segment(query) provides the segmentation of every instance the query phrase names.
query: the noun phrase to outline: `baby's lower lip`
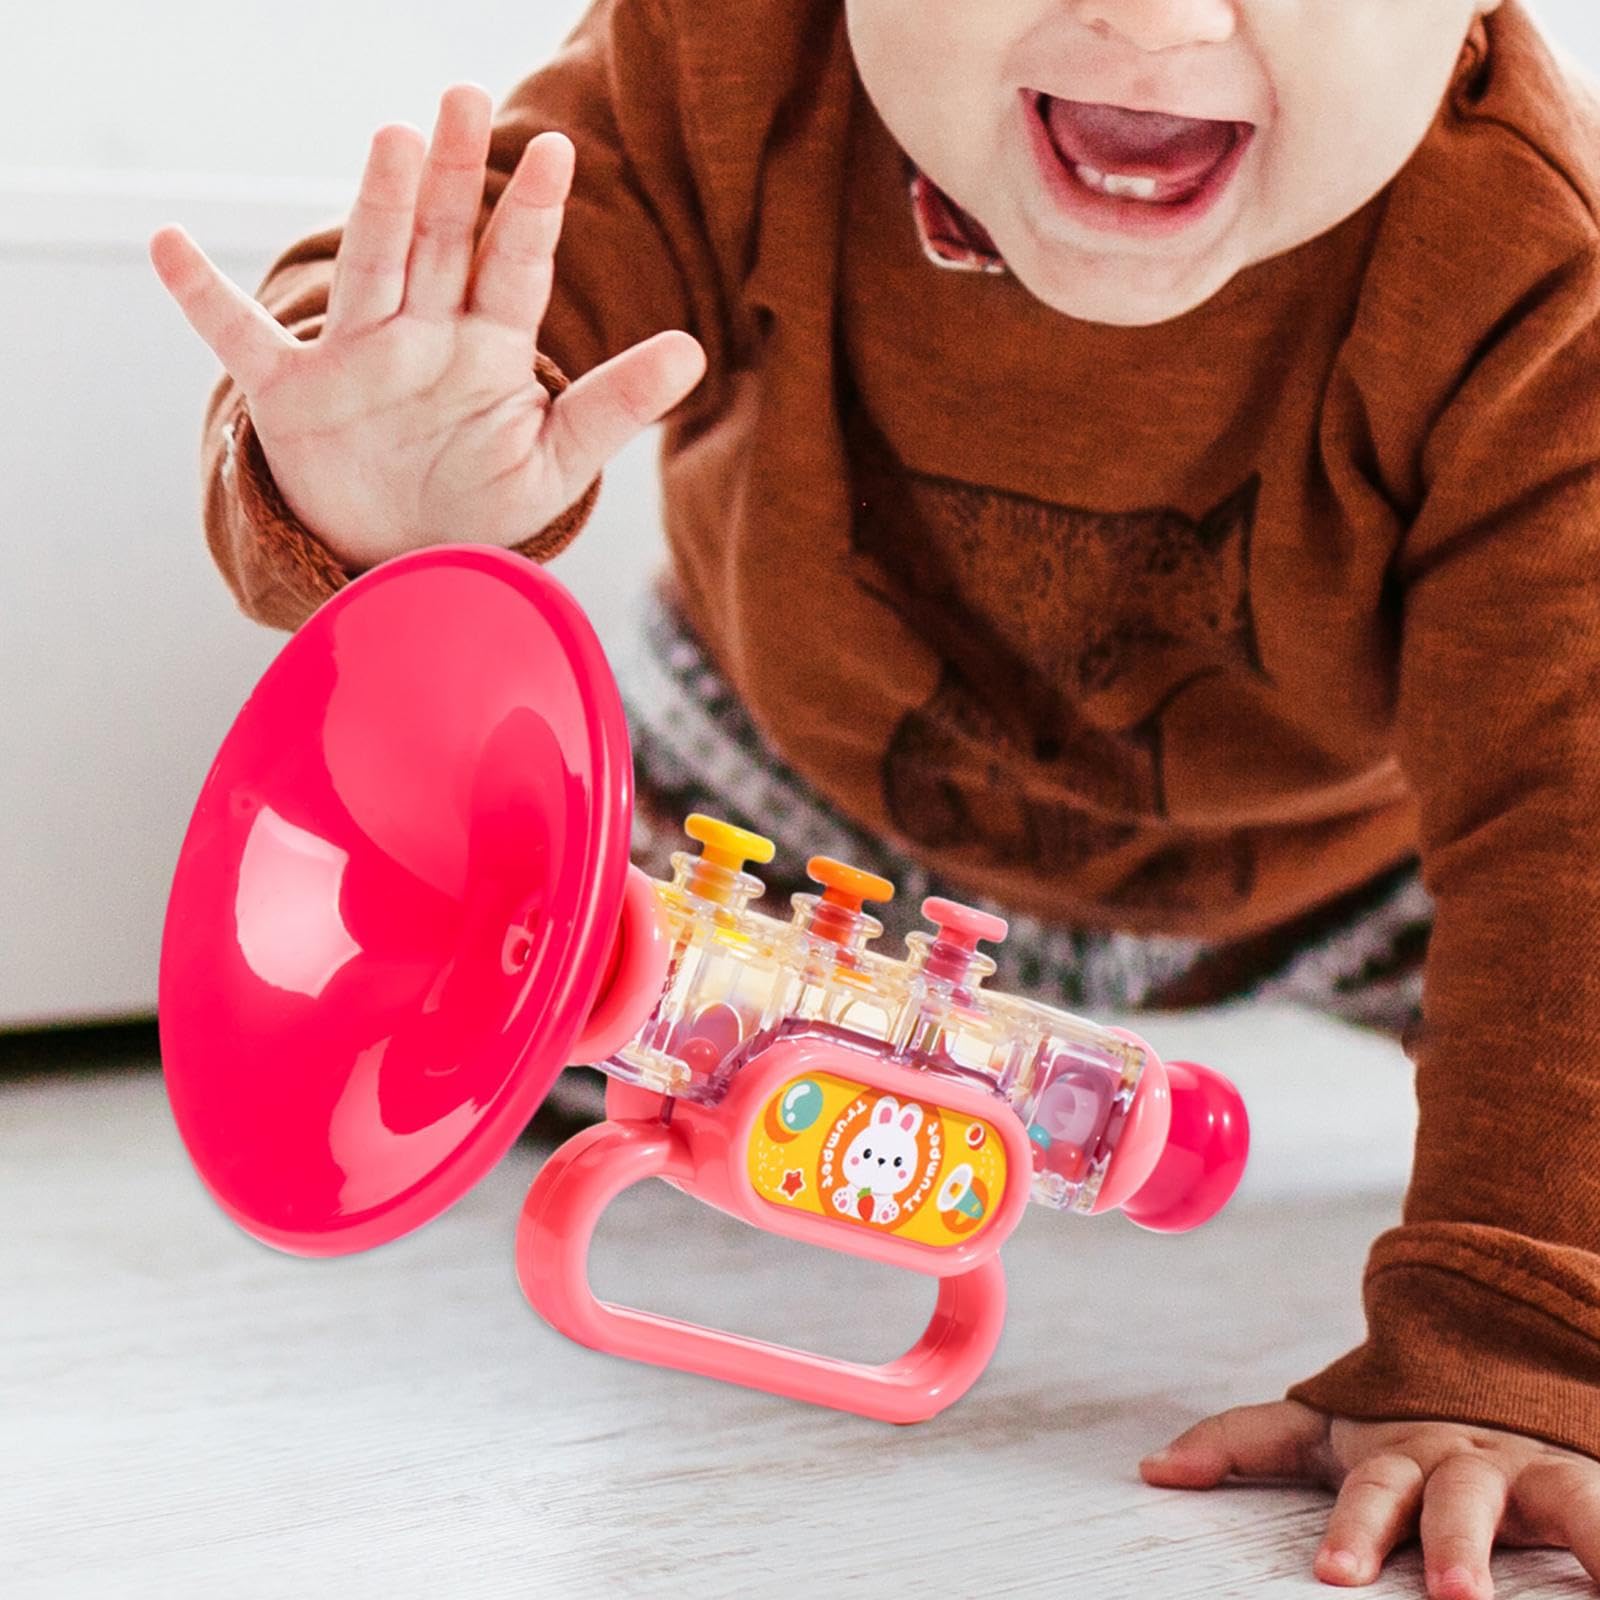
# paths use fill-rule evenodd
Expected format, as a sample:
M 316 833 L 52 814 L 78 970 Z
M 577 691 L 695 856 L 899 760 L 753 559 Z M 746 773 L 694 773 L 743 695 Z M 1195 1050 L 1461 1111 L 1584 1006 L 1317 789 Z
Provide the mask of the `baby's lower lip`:
M 1047 122 L 1048 96 L 1026 89 L 1021 98 L 1027 137 L 1049 193 L 1058 208 L 1081 225 L 1098 231 L 1147 238 L 1168 238 L 1188 230 L 1216 207 L 1238 170 L 1256 130 L 1252 124 L 1238 124 L 1239 135 L 1224 156 L 1189 191 L 1169 200 L 1138 200 L 1108 194 L 1087 184 L 1057 147 Z

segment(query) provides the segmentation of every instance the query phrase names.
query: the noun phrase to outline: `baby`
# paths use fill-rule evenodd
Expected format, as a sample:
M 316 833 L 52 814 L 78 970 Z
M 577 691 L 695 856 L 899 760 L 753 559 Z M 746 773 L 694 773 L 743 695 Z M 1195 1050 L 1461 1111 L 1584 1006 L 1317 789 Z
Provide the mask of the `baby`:
M 909 886 L 1002 907 L 1015 921 L 1000 981 L 1081 1010 L 1287 993 L 1402 1034 L 1417 1067 L 1421 1131 L 1402 1224 L 1376 1240 L 1365 1279 L 1366 1342 L 1279 1400 L 1206 1419 L 1142 1465 L 1150 1483 L 1196 1488 L 1237 1476 L 1312 1479 L 1338 1491 L 1314 1571 L 1329 1584 L 1367 1584 L 1397 1542 L 1420 1532 L 1430 1596 L 1487 1597 L 1493 1542 L 1567 1545 L 1600 1578 L 1600 973 L 1591 951 L 1600 916 L 1600 109 L 1515 0 L 753 0 L 598 0 L 559 54 L 499 110 L 470 84 L 445 93 L 431 144 L 403 124 L 377 131 L 352 217 L 282 255 L 252 300 L 173 227 L 151 240 L 158 275 L 228 371 L 207 412 L 205 529 L 223 573 L 251 616 L 292 628 L 352 576 L 399 552 L 442 541 L 494 543 L 547 559 L 583 524 L 604 462 L 644 426 L 665 418 L 661 472 L 673 570 L 626 688 L 642 779 L 640 850 L 650 865 L 667 817 L 707 808 L 775 836 L 786 856 L 847 855 Z

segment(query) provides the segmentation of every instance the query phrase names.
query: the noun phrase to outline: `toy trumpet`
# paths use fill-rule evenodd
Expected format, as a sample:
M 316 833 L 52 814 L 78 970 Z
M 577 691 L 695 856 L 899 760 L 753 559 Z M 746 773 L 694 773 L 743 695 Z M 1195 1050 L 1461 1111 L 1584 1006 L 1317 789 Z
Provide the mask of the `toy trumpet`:
M 499 549 L 452 545 L 387 561 L 330 599 L 271 664 L 225 739 L 200 793 L 175 872 L 160 955 L 160 1032 L 170 1101 L 189 1154 L 217 1203 L 249 1234 L 284 1251 L 321 1256 L 365 1250 L 421 1226 L 459 1198 L 506 1152 L 566 1064 L 595 1063 L 608 1077 L 605 1120 L 570 1139 L 545 1162 L 528 1193 L 516 1237 L 523 1292 L 548 1323 L 586 1346 L 896 1423 L 927 1419 L 963 1395 L 989 1362 L 1002 1330 L 1006 1289 L 998 1252 L 1028 1203 L 1088 1215 L 1118 1209 L 1145 1228 L 1181 1232 L 1220 1210 L 1243 1175 L 1249 1127 L 1237 1090 L 1209 1068 L 1161 1059 L 1137 1034 L 984 988 L 1005 922 L 946 900 L 929 900 L 903 960 L 872 948 L 883 927 L 866 908 L 893 895 L 888 881 L 822 857 L 808 864 L 818 892 L 795 895 L 789 922 L 756 910 L 769 840 L 699 816 L 666 884 L 629 864 L 633 764 L 619 692 L 592 627 L 567 591 L 543 569 Z M 916 1345 L 889 1364 L 856 1364 L 598 1301 L 588 1284 L 587 1251 L 599 1216 L 620 1191 L 652 1177 L 764 1230 L 937 1278 L 936 1310 Z

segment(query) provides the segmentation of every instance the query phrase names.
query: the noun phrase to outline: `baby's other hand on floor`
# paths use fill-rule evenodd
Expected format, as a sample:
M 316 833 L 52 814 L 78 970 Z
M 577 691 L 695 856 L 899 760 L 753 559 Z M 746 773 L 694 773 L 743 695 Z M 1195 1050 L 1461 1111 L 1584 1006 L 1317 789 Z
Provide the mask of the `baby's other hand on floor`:
M 1141 1463 L 1141 1474 L 1153 1486 L 1198 1489 L 1213 1487 L 1229 1477 L 1321 1483 L 1337 1495 L 1313 1571 L 1325 1583 L 1350 1586 L 1371 1583 L 1394 1546 L 1420 1534 L 1429 1600 L 1491 1600 L 1490 1550 L 1494 1544 L 1570 1548 L 1591 1576 L 1600 1582 L 1600 1461 L 1524 1435 L 1445 1421 L 1353 1421 L 1288 1400 L 1236 1408 L 1207 1418 Z

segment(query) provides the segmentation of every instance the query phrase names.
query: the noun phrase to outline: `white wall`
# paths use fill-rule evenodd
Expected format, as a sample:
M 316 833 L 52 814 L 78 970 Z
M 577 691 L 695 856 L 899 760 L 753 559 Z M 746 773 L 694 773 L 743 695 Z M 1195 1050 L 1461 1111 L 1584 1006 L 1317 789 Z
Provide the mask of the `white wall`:
M 549 55 L 584 8 L 580 0 L 239 0 L 223 6 L 211 0 L 56 0 L 56 4 L 9 7 L 0 59 L 0 165 L 315 177 L 355 183 L 372 129 L 397 118 L 429 128 L 440 89 L 459 77 L 481 82 L 498 96 Z
M 8 7 L 0 59 L 0 165 L 314 177 L 354 184 L 372 128 L 399 118 L 427 128 L 441 87 L 459 76 L 482 82 L 498 96 L 548 55 L 583 8 L 578 0 L 234 0 L 57 0 L 52 4 Z M 1594 0 L 1534 0 L 1533 9 L 1576 53 L 1600 63 L 1600 5 Z
M 461 77 L 482 82 L 498 96 L 554 48 L 581 10 L 580 0 L 309 4 L 301 0 L 228 6 L 166 0 L 151 6 L 58 5 L 9 16 L 0 61 L 0 465 L 0 1027 L 134 1015 L 153 1011 L 160 927 L 171 870 L 190 809 L 216 746 L 282 638 L 239 617 L 202 543 L 196 454 L 203 402 L 220 369 L 154 279 L 144 242 L 159 224 L 180 220 L 235 280 L 253 289 L 278 250 L 350 204 L 373 127 L 398 117 L 430 129 L 440 89 Z M 628 608 L 659 557 L 653 435 L 613 463 L 593 526 L 555 568 L 580 597 L 613 655 L 626 646 Z
M 281 640 L 237 616 L 200 540 L 196 454 L 201 406 L 218 370 L 149 271 L 144 241 L 159 224 L 180 220 L 235 279 L 252 288 L 281 246 L 349 206 L 373 128 L 396 118 L 430 129 L 441 89 L 460 78 L 479 80 L 498 97 L 551 52 L 583 8 L 576 0 L 156 0 L 10 6 L 0 48 L 0 456 L 0 1026 L 142 1013 L 153 1007 L 159 928 L 171 866 L 199 783 L 234 713 Z M 628 609 L 660 552 L 652 438 L 614 464 L 594 527 L 556 567 L 590 611 L 612 653 L 626 647 Z M 1583 57 L 1600 62 L 1600 7 L 1592 0 L 1539 0 L 1538 14 Z

